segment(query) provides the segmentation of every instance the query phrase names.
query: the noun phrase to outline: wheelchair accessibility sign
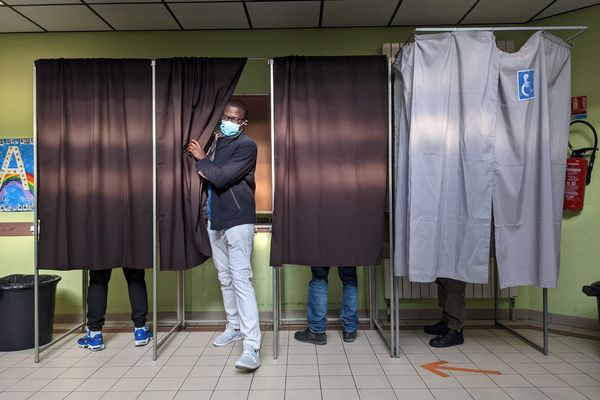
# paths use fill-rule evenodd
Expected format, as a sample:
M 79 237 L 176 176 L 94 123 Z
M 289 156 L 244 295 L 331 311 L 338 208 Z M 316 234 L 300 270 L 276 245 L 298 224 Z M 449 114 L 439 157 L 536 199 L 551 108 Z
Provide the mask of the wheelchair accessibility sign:
M 534 83 L 535 70 L 531 69 L 527 70 L 517 71 L 518 93 L 518 100 L 521 101 L 530 100 L 535 98 Z

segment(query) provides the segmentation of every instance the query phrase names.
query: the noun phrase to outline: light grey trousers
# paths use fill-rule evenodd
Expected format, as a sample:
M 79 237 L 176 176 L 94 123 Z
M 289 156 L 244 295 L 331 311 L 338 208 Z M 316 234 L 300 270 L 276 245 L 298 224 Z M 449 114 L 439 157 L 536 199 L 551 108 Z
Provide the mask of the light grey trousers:
M 228 326 L 234 329 L 239 329 L 244 336 L 244 346 L 250 346 L 257 350 L 261 347 L 261 334 L 259 324 L 259 316 L 255 292 L 252 281 L 253 274 L 250 260 L 253 248 L 254 228 L 253 224 L 243 224 L 224 230 L 208 230 L 213 256 L 213 261 L 218 272 L 218 278 L 220 282 L 224 306 L 227 316 Z

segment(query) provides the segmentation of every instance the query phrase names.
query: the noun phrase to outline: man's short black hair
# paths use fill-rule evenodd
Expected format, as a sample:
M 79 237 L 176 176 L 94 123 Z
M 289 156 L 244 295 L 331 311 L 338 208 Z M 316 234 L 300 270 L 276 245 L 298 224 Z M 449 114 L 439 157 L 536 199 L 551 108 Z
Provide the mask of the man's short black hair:
M 226 106 L 229 106 L 241 109 L 244 111 L 244 118 L 247 119 L 248 117 L 248 112 L 246 104 L 241 100 L 237 99 L 233 99 L 229 101 Z

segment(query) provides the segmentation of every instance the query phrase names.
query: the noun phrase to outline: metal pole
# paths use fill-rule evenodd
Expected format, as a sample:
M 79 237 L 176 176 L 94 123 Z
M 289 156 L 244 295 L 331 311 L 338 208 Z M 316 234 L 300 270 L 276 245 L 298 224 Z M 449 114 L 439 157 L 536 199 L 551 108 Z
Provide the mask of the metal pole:
M 548 340 L 548 325 L 549 321 L 548 310 L 548 289 L 543 287 L 543 354 L 547 356 L 549 351 Z
M 182 275 L 183 271 L 177 271 L 176 280 L 176 315 L 177 323 L 179 324 L 183 323 L 182 308 Z
M 277 360 L 278 352 L 278 340 L 279 324 L 278 305 L 277 301 L 278 295 L 277 296 L 278 288 L 278 280 L 277 267 L 272 267 L 272 283 L 273 305 L 273 358 Z
M 81 321 L 84 327 L 87 321 L 86 319 L 87 313 L 87 303 L 88 281 L 88 271 L 84 269 L 83 271 L 82 269 L 82 319 Z
M 392 82 L 392 66 L 394 59 L 392 56 L 392 50 L 390 44 L 390 55 L 388 58 L 387 72 L 388 76 L 388 209 L 389 231 L 389 249 L 390 271 L 390 281 L 385 284 L 391 284 L 390 291 L 391 296 L 390 307 L 390 339 L 391 345 L 390 352 L 393 358 L 396 356 L 396 348 L 398 339 L 396 330 L 396 326 L 399 321 L 396 321 L 396 306 L 397 308 L 394 278 L 394 230 L 393 183 L 393 144 L 393 120 L 392 93 L 393 89 Z
M 368 278 L 367 284 L 369 296 L 369 321 L 370 329 L 373 329 L 374 325 L 374 322 L 378 315 L 374 295 L 373 285 L 376 281 L 373 275 L 375 271 L 374 268 L 367 268 L 367 280 Z
M 33 87 L 32 92 L 33 97 L 32 104 L 33 118 L 32 116 L 33 128 L 33 134 L 34 180 L 34 216 L 33 220 L 34 248 L 34 331 L 34 359 L 35 363 L 39 363 L 39 290 L 38 254 L 38 239 L 39 235 L 38 216 L 38 178 L 37 163 L 38 159 L 37 150 L 37 127 L 36 86 L 37 82 L 36 77 L 36 68 L 34 63 L 33 65 L 32 76 L 33 76 L 32 83 Z
M 396 325 L 396 332 L 397 332 L 395 348 L 396 354 L 396 358 L 400 358 L 401 354 L 400 339 L 400 320 L 399 301 L 399 297 L 400 289 L 399 291 L 400 280 L 398 277 L 394 277 L 394 287 L 395 285 L 394 291 L 395 301 L 398 301 L 397 306 L 395 310 L 397 324 Z
M 426 27 L 416 28 L 414 32 L 440 32 L 463 31 L 480 31 L 484 30 L 491 31 L 529 31 L 552 30 L 586 30 L 590 28 L 587 26 L 495 26 L 482 26 L 480 27 Z
M 181 324 L 182 329 L 186 329 L 186 312 L 185 303 L 186 299 L 185 280 L 185 271 L 182 271 L 182 279 L 181 277 L 182 282 L 181 287 L 182 285 L 182 326 Z
M 157 210 L 156 198 L 157 196 L 157 182 L 156 178 L 157 172 L 156 147 L 156 104 L 155 69 L 155 60 L 152 60 L 151 64 L 152 72 L 152 189 L 153 195 L 152 234 L 153 240 L 152 257 L 153 295 L 153 317 L 153 328 L 154 332 L 153 339 L 153 361 L 157 361 L 158 339 L 157 299 L 157 228 L 156 224 Z
M 274 102 L 274 60 L 269 58 L 268 62 L 269 68 L 270 90 L 270 113 L 271 157 L 271 201 L 271 208 L 273 213 L 274 207 L 275 177 L 275 151 Z M 279 268 L 276 266 L 272 266 L 272 288 L 273 302 L 272 306 L 273 324 L 273 358 L 278 359 L 279 326 L 281 317 L 279 314 L 280 313 L 279 290 L 280 281 L 279 276 Z

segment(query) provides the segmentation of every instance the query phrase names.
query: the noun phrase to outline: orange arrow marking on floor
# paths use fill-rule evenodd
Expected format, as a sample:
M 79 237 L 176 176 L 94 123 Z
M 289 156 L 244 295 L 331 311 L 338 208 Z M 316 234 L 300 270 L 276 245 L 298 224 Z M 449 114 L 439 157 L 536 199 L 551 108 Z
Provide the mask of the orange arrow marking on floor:
M 476 373 L 480 373 L 490 375 L 503 375 L 500 371 L 487 370 L 473 369 L 443 366 L 449 362 L 443 360 L 439 361 L 421 365 L 421 367 L 429 371 L 442 377 L 449 377 L 449 375 L 439 370 L 442 369 L 452 371 L 456 371 Z

